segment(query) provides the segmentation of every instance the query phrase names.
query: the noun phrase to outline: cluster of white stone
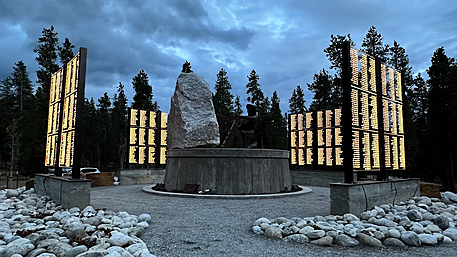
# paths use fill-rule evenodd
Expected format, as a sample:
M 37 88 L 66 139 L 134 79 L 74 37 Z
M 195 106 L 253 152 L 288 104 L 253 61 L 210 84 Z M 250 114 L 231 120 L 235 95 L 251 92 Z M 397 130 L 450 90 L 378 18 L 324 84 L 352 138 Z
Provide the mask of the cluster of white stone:
M 444 192 L 441 199 L 422 196 L 413 198 L 405 202 L 401 202 L 395 205 L 388 204 L 377 206 L 370 210 L 363 212 L 359 217 L 349 213 L 342 215 L 317 216 L 313 217 L 288 219 L 283 217 L 273 219 L 259 218 L 253 223 L 252 230 L 255 234 L 297 243 L 311 243 L 317 245 L 328 246 L 334 244 L 344 246 L 357 246 L 361 244 L 377 247 L 388 246 L 410 246 L 433 245 L 451 243 L 457 239 L 457 195 L 450 192 Z
M 33 189 L 25 191 L 25 187 L 14 190 L 0 190 L 0 256 L 5 257 L 100 257 L 104 256 L 111 257 L 149 257 L 154 256 L 149 251 L 145 243 L 139 238 L 149 226 L 150 214 L 131 215 L 126 212 L 117 212 L 102 210 L 95 210 L 91 205 L 82 210 L 78 208 L 63 209 L 46 196 L 40 196 L 35 194 Z

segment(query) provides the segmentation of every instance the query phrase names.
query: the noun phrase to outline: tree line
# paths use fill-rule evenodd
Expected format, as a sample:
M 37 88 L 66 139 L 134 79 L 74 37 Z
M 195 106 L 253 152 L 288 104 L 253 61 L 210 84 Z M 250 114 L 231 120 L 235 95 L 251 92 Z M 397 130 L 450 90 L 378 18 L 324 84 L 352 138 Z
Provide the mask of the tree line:
M 384 44 L 382 35 L 372 25 L 364 38 L 360 49 L 364 52 L 379 59 L 390 66 L 401 71 L 404 75 L 403 81 L 406 92 L 406 118 L 405 116 L 407 165 L 411 177 L 418 177 L 423 180 L 433 182 L 437 179 L 441 181 L 446 190 L 455 191 L 455 175 L 454 162 L 457 152 L 457 62 L 455 58 L 446 55 L 444 47 L 438 48 L 431 58 L 431 64 L 426 71 L 428 79 L 424 79 L 420 73 L 414 76 L 405 49 L 395 40 L 392 45 Z M 309 90 L 315 94 L 308 110 L 316 110 L 342 107 L 342 43 L 347 41 L 356 46 L 349 35 L 331 35 L 329 46 L 324 51 L 330 62 L 330 69 L 334 71 L 333 75 L 325 69 L 314 75 L 312 83 L 307 84 Z M 289 104 L 291 114 L 306 112 L 303 90 L 299 85 L 293 92 Z
M 364 38 L 361 47 L 362 51 L 377 58 L 403 73 L 406 90 L 406 117 L 407 160 L 411 176 L 430 181 L 439 178 L 447 189 L 454 190 L 454 161 L 456 153 L 457 93 L 457 63 L 455 59 L 447 56 L 443 46 L 437 49 L 431 59 L 431 65 L 427 70 L 428 79 L 424 79 L 420 74 L 413 76 L 406 50 L 395 40 L 392 45 L 385 44 L 380 33 L 372 25 Z M 44 29 L 34 50 L 37 54 L 36 60 L 40 66 L 37 75 L 38 88 L 34 91 L 26 66 L 22 61 L 16 63 L 10 76 L 0 81 L 0 167 L 19 171 L 25 175 L 44 171 L 45 140 L 51 75 L 74 56 L 74 46 L 67 37 L 60 46 L 57 32 L 52 27 Z M 106 91 L 96 102 L 93 98 L 85 99 L 84 120 L 85 126 L 84 137 L 83 165 L 96 166 L 105 170 L 123 168 L 126 161 L 128 100 L 124 91 L 124 86 L 120 81 L 116 92 L 111 98 Z M 329 46 L 323 50 L 330 63 L 329 69 L 323 69 L 314 75 L 312 83 L 307 83 L 307 89 L 314 94 L 311 104 L 307 107 L 303 88 L 299 85 L 291 92 L 288 114 L 303 113 L 309 111 L 342 107 L 342 43 L 347 41 L 356 46 L 349 35 L 331 35 Z M 280 100 L 275 90 L 271 97 L 265 96 L 259 81 L 259 74 L 253 69 L 247 77 L 245 100 L 257 108 L 259 118 L 255 133 L 263 138 L 262 144 L 265 148 L 288 149 L 287 123 L 287 113 L 283 113 L 280 108 Z M 220 123 L 221 141 L 227 133 L 235 117 L 243 113 L 240 96 L 233 96 L 227 72 L 222 68 L 217 74 L 214 86 L 213 103 Z M 153 90 L 146 73 L 142 70 L 132 80 L 132 86 L 135 92 L 131 108 L 156 111 L 160 109 L 156 101 L 153 101 Z

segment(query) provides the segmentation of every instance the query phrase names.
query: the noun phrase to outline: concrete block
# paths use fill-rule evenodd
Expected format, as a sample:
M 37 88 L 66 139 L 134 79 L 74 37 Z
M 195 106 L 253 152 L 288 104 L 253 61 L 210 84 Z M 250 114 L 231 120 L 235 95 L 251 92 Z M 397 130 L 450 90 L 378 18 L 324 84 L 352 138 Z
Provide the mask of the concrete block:
M 85 207 L 90 205 L 90 201 L 91 181 L 86 179 L 81 179 L 75 180 L 71 178 L 63 177 L 57 177 L 53 175 L 47 174 L 36 174 L 35 177 L 34 188 L 35 186 L 35 192 L 40 195 L 47 195 L 58 204 L 67 209 L 74 207 L 78 207 L 83 210 Z
M 367 181 L 361 182 L 359 181 L 353 184 L 339 183 L 334 183 L 330 184 L 331 214 L 336 215 L 342 215 L 346 213 L 351 213 L 359 216 L 365 210 L 384 204 L 395 204 L 401 201 L 405 201 L 414 196 L 419 196 L 419 179 L 397 179 L 399 180 L 385 181 Z

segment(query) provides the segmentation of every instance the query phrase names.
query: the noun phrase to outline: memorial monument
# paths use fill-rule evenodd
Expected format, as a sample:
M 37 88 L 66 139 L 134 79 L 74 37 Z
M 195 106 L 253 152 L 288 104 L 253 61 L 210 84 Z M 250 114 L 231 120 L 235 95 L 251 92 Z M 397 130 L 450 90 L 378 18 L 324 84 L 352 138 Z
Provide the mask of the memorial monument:
M 190 63 L 186 62 L 181 73 L 178 77 L 174 94 L 171 100 L 170 110 L 168 118 L 168 147 L 167 164 L 164 184 L 167 191 L 192 193 L 200 191 L 209 192 L 213 194 L 245 194 L 249 195 L 285 192 L 291 190 L 291 183 L 289 167 L 289 152 L 283 150 L 261 149 L 226 148 L 214 148 L 220 144 L 219 128 L 214 109 L 210 87 L 204 79 L 192 71 Z M 250 117 L 256 114 L 249 113 Z

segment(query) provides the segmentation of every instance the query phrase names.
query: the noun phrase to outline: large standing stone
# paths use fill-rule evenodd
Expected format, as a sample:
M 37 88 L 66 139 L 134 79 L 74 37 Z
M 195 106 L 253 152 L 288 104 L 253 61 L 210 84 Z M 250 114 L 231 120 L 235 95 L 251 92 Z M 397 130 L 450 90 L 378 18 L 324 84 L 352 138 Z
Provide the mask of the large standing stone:
M 212 94 L 209 86 L 205 79 L 192 72 L 190 73 L 181 73 L 178 77 L 174 94 L 171 99 L 171 103 L 170 112 L 168 118 L 168 133 L 167 138 L 169 149 L 178 149 L 198 147 L 213 147 L 219 144 L 220 140 L 219 129 L 212 100 Z

